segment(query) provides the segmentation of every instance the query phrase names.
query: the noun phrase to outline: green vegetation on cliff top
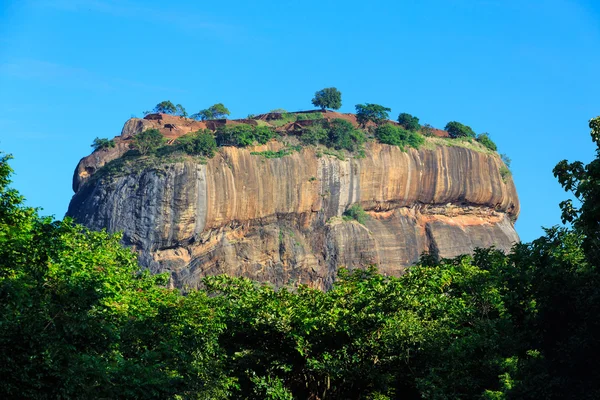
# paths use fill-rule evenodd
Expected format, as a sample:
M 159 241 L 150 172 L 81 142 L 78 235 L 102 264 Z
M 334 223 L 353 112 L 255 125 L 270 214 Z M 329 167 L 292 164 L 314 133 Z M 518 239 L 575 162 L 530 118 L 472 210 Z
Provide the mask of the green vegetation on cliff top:
M 313 104 L 324 112 L 288 112 L 282 109 L 273 110 L 267 114 L 257 116 L 251 115 L 243 121 L 218 125 L 213 130 L 205 129 L 189 133 L 166 144 L 158 129 L 150 129 L 135 135 L 129 143 L 134 152 L 126 154 L 126 159 L 112 161 L 102 168 L 101 176 L 110 175 L 170 162 L 190 156 L 200 157 L 202 162 L 214 156 L 222 146 L 250 147 L 265 144 L 271 140 L 279 140 L 292 145 L 296 152 L 299 145 L 326 147 L 317 151 L 317 155 L 331 155 L 343 160 L 349 157 L 361 158 L 365 156 L 364 144 L 370 141 L 397 146 L 403 150 L 424 148 L 431 149 L 440 146 L 454 146 L 491 154 L 498 149 L 487 133 L 476 135 L 471 128 L 456 121 L 449 122 L 446 127 L 450 137 L 436 137 L 432 126 L 419 124 L 419 118 L 407 113 L 398 114 L 398 123 L 387 120 L 391 109 L 381 105 L 368 103 L 356 105 L 357 114 L 323 114 L 327 108 L 338 108 L 341 103 L 341 92 L 334 88 L 327 88 L 315 93 Z M 226 117 L 230 112 L 221 102 L 192 115 L 192 118 L 204 121 Z M 177 115 L 183 118 L 187 115 L 184 108 L 169 101 L 163 101 L 154 107 L 154 112 Z M 255 155 L 260 155 L 266 158 L 280 158 L 292 153 L 288 150 L 251 151 Z M 96 138 L 92 146 L 96 151 L 115 146 L 114 141 Z M 146 159 L 140 160 L 138 165 L 134 167 L 136 151 Z M 500 166 L 503 178 L 509 176 L 508 167 Z

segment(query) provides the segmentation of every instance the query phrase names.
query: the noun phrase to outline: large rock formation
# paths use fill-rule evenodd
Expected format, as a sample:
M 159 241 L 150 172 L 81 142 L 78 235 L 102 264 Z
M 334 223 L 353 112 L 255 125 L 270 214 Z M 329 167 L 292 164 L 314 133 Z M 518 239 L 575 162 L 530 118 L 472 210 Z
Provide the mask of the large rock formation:
M 117 150 L 104 159 L 95 153 L 81 161 L 74 178 L 75 193 L 67 213 L 90 228 L 124 232 L 123 242 L 139 252 L 141 264 L 155 272 L 170 271 L 173 284 L 179 287 L 196 287 L 204 275 L 225 273 L 279 284 L 304 283 L 322 288 L 330 286 L 340 266 L 359 267 L 376 263 L 385 274 L 398 275 L 425 251 L 444 258 L 472 252 L 473 248 L 492 246 L 506 250 L 519 240 L 513 226 L 520 210 L 513 181 L 500 175 L 502 163 L 496 154 L 458 147 L 427 144 L 425 149 L 402 151 L 398 147 L 374 143 L 366 144 L 366 157 L 341 159 L 319 153 L 311 146 L 285 157 L 268 159 L 243 148 L 225 147 L 205 165 L 192 157 L 90 180 L 98 168 L 124 151 L 127 139 L 143 122 L 131 120 L 117 140 Z M 371 216 L 365 224 L 344 220 L 341 215 L 354 203 L 360 204 Z M 274 141 L 251 151 L 278 150 L 283 144 Z

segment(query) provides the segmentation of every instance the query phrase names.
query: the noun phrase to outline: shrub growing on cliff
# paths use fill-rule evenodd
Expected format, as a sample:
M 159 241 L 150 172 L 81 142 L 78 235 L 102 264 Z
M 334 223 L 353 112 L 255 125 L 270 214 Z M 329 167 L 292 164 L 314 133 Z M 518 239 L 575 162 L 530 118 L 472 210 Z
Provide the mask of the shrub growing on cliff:
M 328 138 L 328 131 L 324 128 L 323 124 L 317 123 L 303 129 L 299 139 L 305 144 L 312 145 L 325 144 Z
M 388 124 L 378 126 L 375 130 L 375 136 L 381 143 L 399 146 L 400 148 L 404 149 L 406 145 L 408 145 L 416 149 L 424 143 L 425 139 L 421 134 L 405 130 L 397 126 Z
M 379 125 L 389 118 L 389 112 L 391 112 L 391 109 L 377 104 L 366 103 L 368 104 L 358 104 L 355 106 L 356 112 L 356 118 L 358 123 L 364 127 L 369 121 Z
M 451 138 L 468 137 L 475 138 L 476 134 L 470 127 L 456 121 L 451 121 L 446 125 L 445 129 L 448 133 Z
M 115 147 L 115 143 L 114 140 L 105 138 L 100 138 L 96 137 L 93 142 L 91 146 L 92 147 L 94 151 L 106 149 Z
M 335 119 L 331 121 L 325 121 L 323 126 L 327 130 L 328 134 L 327 144 L 332 147 L 339 150 L 344 149 L 350 151 L 358 150 L 360 147 L 366 140 L 365 134 L 360 130 L 356 129 L 350 122 L 342 119 Z
M 398 122 L 406 129 L 412 131 L 417 131 L 422 127 L 419 123 L 419 118 L 418 118 L 407 113 L 401 113 L 398 117 Z
M 487 148 L 493 151 L 497 151 L 497 145 L 493 142 L 488 133 L 482 133 L 477 136 L 476 140 Z
M 165 143 L 165 139 L 158 129 L 149 129 L 133 136 L 132 140 L 131 147 L 139 151 L 143 155 L 149 154 L 154 152 Z
M 176 144 L 186 153 L 194 155 L 200 155 L 209 158 L 213 157 L 217 149 L 217 143 L 211 131 L 207 130 L 199 130 L 199 131 L 187 134 L 177 139 Z
M 216 134 L 216 141 L 219 146 L 232 146 L 243 147 L 253 145 L 254 143 L 265 144 L 276 135 L 275 133 L 271 128 L 263 126 L 254 126 L 246 124 L 240 124 L 238 125 L 226 125 L 218 128 Z
M 341 92 L 334 87 L 325 88 L 316 92 L 315 96 L 312 100 L 312 104 L 316 107 L 320 107 L 324 112 L 327 108 L 336 110 L 340 108 L 342 104 L 341 101 Z
M 356 151 L 360 149 L 362 145 L 366 140 L 364 132 L 355 128 L 353 124 L 343 119 L 335 119 L 331 121 L 323 120 L 303 129 L 299 139 L 304 143 L 313 145 L 322 144 L 340 150 Z
M 361 224 L 365 224 L 369 218 L 369 216 L 359 204 L 355 203 L 347 209 L 344 213 L 344 220 L 355 220 Z

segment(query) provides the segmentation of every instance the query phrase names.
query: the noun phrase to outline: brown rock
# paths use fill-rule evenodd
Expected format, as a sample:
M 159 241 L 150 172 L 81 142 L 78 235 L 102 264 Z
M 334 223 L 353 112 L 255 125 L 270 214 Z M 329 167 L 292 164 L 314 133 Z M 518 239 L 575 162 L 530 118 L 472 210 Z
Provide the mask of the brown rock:
M 330 156 L 319 157 L 312 147 L 281 158 L 268 159 L 251 153 L 250 149 L 224 147 L 205 166 L 193 159 L 140 170 L 99 180 L 90 180 L 85 168 L 98 167 L 123 151 L 127 137 L 159 122 L 144 120 L 129 120 L 112 155 L 101 160 L 90 156 L 82 160 L 76 171 L 74 186 L 76 191 L 67 214 L 91 228 L 125 232 L 123 242 L 139 252 L 141 264 L 156 272 L 169 270 L 174 285 L 180 287 L 197 287 L 203 275 L 224 273 L 267 281 L 279 286 L 289 283 L 302 283 L 321 288 L 330 287 L 339 267 L 359 268 L 375 263 L 387 274 L 398 275 L 425 251 L 446 257 L 472 252 L 474 248 L 494 246 L 505 251 L 519 240 L 513 226 L 519 212 L 519 203 L 512 179 L 504 182 L 499 172 L 501 161 L 497 155 L 456 147 L 439 146 L 432 149 L 402 151 L 397 147 L 374 143 L 366 145 L 366 158 L 341 160 Z M 365 225 L 341 218 L 345 209 L 357 202 L 371 215 Z M 272 142 L 255 150 L 280 150 L 282 143 Z

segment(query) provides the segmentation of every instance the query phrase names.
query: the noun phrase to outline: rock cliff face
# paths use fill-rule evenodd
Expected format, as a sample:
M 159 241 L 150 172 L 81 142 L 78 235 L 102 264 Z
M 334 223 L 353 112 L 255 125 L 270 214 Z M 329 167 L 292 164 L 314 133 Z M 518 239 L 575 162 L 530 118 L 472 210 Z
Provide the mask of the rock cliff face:
M 75 193 L 67 213 L 90 228 L 124 232 L 123 242 L 139 252 L 141 263 L 154 272 L 168 271 L 176 287 L 196 287 L 204 275 L 225 273 L 283 285 L 290 283 L 303 283 L 322 288 L 330 287 L 340 265 L 354 268 L 376 263 L 385 274 L 397 275 L 417 260 L 424 250 L 445 258 L 472 252 L 473 248 L 492 246 L 506 250 L 519 240 L 512 224 L 518 216 L 519 204 L 511 178 L 504 182 L 499 171 L 502 164 L 498 156 L 460 147 L 434 146 L 428 149 L 401 151 L 398 147 L 369 142 L 365 158 L 341 160 L 335 157 L 317 154 L 313 147 L 279 158 L 267 159 L 243 148 L 223 147 L 214 158 L 203 164 L 193 158 L 144 168 L 125 174 L 89 180 L 90 176 L 105 160 L 86 158 L 80 162 L 74 180 Z M 360 204 L 371 216 L 364 225 L 340 217 L 354 203 Z M 280 143 L 272 142 L 253 151 L 280 148 Z M 126 142 L 126 131 L 117 142 Z

